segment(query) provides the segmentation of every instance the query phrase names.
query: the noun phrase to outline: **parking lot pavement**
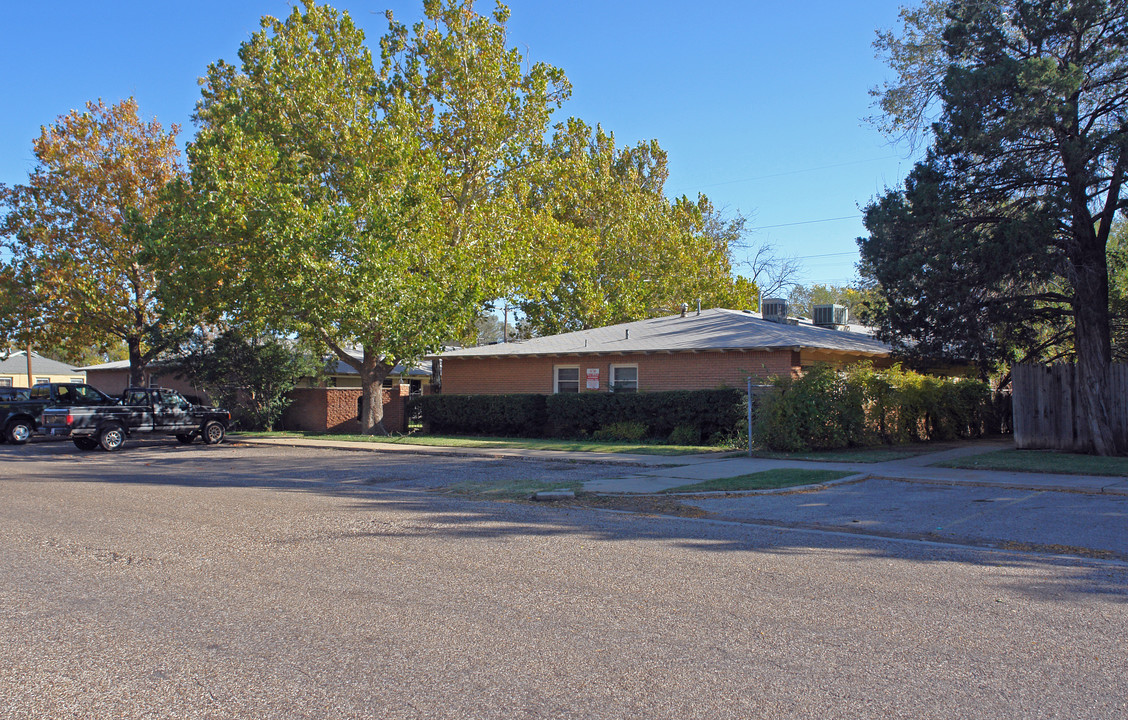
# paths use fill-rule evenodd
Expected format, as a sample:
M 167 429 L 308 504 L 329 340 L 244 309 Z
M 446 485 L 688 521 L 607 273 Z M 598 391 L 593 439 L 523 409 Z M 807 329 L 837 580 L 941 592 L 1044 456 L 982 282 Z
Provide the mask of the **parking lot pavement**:
M 600 512 L 589 508 L 475 501 L 431 491 L 458 476 L 552 471 L 529 461 L 348 453 L 309 449 L 179 446 L 153 442 L 134 445 L 118 454 L 76 452 L 57 446 L 0 447 L 0 528 L 0 716 L 14 720 L 49 718 L 586 718 L 850 718 L 854 720 L 1049 717 L 1119 720 L 1128 714 L 1128 664 L 1122 648 L 1128 618 L 1128 570 L 1120 563 L 938 545 L 790 528 Z

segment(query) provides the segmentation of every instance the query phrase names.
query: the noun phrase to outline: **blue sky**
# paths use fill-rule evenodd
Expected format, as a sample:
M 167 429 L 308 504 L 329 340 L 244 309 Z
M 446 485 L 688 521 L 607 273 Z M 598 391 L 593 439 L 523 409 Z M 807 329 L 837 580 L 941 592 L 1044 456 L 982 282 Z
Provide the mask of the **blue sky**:
M 871 48 L 875 30 L 895 27 L 900 3 L 891 0 L 851 3 L 816 0 L 800 3 L 724 0 L 700 0 L 694 3 L 659 0 L 511 0 L 510 40 L 530 58 L 561 66 L 573 84 L 573 97 L 556 118 L 575 116 L 614 132 L 620 145 L 655 138 L 670 155 L 669 195 L 706 193 L 717 206 L 749 216 L 752 245 L 773 244 L 780 253 L 800 258 L 805 283 L 847 284 L 854 276 L 857 236 L 863 234 L 858 208 L 888 187 L 898 186 L 913 162 L 906 147 L 893 145 L 862 120 L 872 112 L 868 90 L 890 75 Z M 182 141 L 194 133 L 190 117 L 199 93 L 197 80 L 217 58 L 235 62 L 239 45 L 257 29 L 262 14 L 285 15 L 292 4 L 281 0 L 165 2 L 67 0 L 45 3 L 5 2 L 0 64 L 0 183 L 23 183 L 33 165 L 31 142 L 43 125 L 89 100 L 137 97 L 143 115 L 182 125 Z M 391 8 L 399 20 L 409 22 L 421 16 L 421 0 L 339 0 L 333 5 L 350 13 L 374 46 L 385 28 L 384 10 Z M 478 2 L 478 12 L 489 12 L 494 3 Z

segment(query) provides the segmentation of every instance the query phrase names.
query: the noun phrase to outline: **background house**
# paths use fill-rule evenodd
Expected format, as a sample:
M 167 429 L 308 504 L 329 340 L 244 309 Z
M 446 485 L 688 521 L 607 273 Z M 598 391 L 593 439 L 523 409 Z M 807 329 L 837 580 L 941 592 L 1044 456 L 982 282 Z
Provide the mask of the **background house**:
M 31 355 L 32 373 L 32 385 L 45 382 L 74 383 L 82 383 L 88 381 L 83 368 L 78 368 L 46 358 L 32 351 Z M 6 358 L 0 359 L 0 388 L 28 388 L 27 351 L 15 351 Z
M 764 303 L 765 315 L 748 311 L 712 309 L 515 342 L 455 350 L 432 356 L 441 360 L 441 387 L 444 394 L 558 393 L 563 392 L 653 391 L 744 387 L 749 377 L 758 384 L 777 376 L 794 375 L 814 363 L 845 365 L 869 359 L 877 368 L 891 365 L 891 347 L 873 338 L 866 328 L 846 324 L 843 314 L 830 313 L 819 326 L 806 319 L 787 318 L 786 309 Z
M 130 364 L 127 359 L 83 367 L 79 369 L 86 373 L 87 382 L 107 394 L 113 396 L 120 396 L 125 389 L 130 386 Z M 171 368 L 158 361 L 153 361 L 143 370 L 143 386 L 147 387 L 158 386 L 173 389 L 184 395 L 197 399 L 204 404 L 210 403 L 210 397 L 189 379 L 177 376 Z

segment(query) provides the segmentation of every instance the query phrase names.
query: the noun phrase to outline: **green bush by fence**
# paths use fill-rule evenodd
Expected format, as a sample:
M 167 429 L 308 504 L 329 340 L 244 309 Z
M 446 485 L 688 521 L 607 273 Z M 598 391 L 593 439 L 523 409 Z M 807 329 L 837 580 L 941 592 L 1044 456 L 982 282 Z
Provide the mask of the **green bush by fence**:
M 672 439 L 680 444 L 693 439 L 697 442 L 709 442 L 734 433 L 744 417 L 744 393 L 734 389 L 640 393 L 593 393 L 538 395 L 437 395 L 423 396 L 412 401 L 422 409 L 425 424 L 429 432 L 445 434 L 475 434 L 509 436 L 578 438 L 593 437 L 637 437 L 668 441 Z
M 897 366 L 888 370 L 874 370 L 870 365 L 857 365 L 840 371 L 826 365 L 808 368 L 800 378 L 780 378 L 774 381 L 774 390 L 759 398 L 754 431 L 759 444 L 774 450 L 794 451 L 978 437 L 994 426 L 991 394 L 986 384 L 975 380 L 938 378 L 904 370 Z

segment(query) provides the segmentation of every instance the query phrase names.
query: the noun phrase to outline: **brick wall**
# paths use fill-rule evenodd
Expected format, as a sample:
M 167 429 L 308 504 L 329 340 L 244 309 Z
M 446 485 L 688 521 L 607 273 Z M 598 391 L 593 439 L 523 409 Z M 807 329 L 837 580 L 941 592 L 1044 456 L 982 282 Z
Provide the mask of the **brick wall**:
M 637 365 L 639 389 L 643 391 L 710 389 L 721 387 L 744 387 L 749 374 L 756 380 L 794 373 L 798 364 L 798 353 L 787 351 L 718 352 L 635 354 L 582 357 L 468 358 L 444 358 L 442 370 L 442 393 L 450 394 L 553 393 L 554 366 L 579 367 L 581 392 L 587 390 L 587 370 L 599 369 L 599 391 L 607 391 L 611 365 Z
M 358 411 L 361 394 L 360 388 L 299 388 L 288 393 L 292 401 L 283 415 L 282 427 L 286 429 L 347 434 L 360 433 Z M 405 405 L 409 391 L 406 384 L 383 390 L 384 413 L 383 424 L 388 432 L 400 433 L 406 431 Z

